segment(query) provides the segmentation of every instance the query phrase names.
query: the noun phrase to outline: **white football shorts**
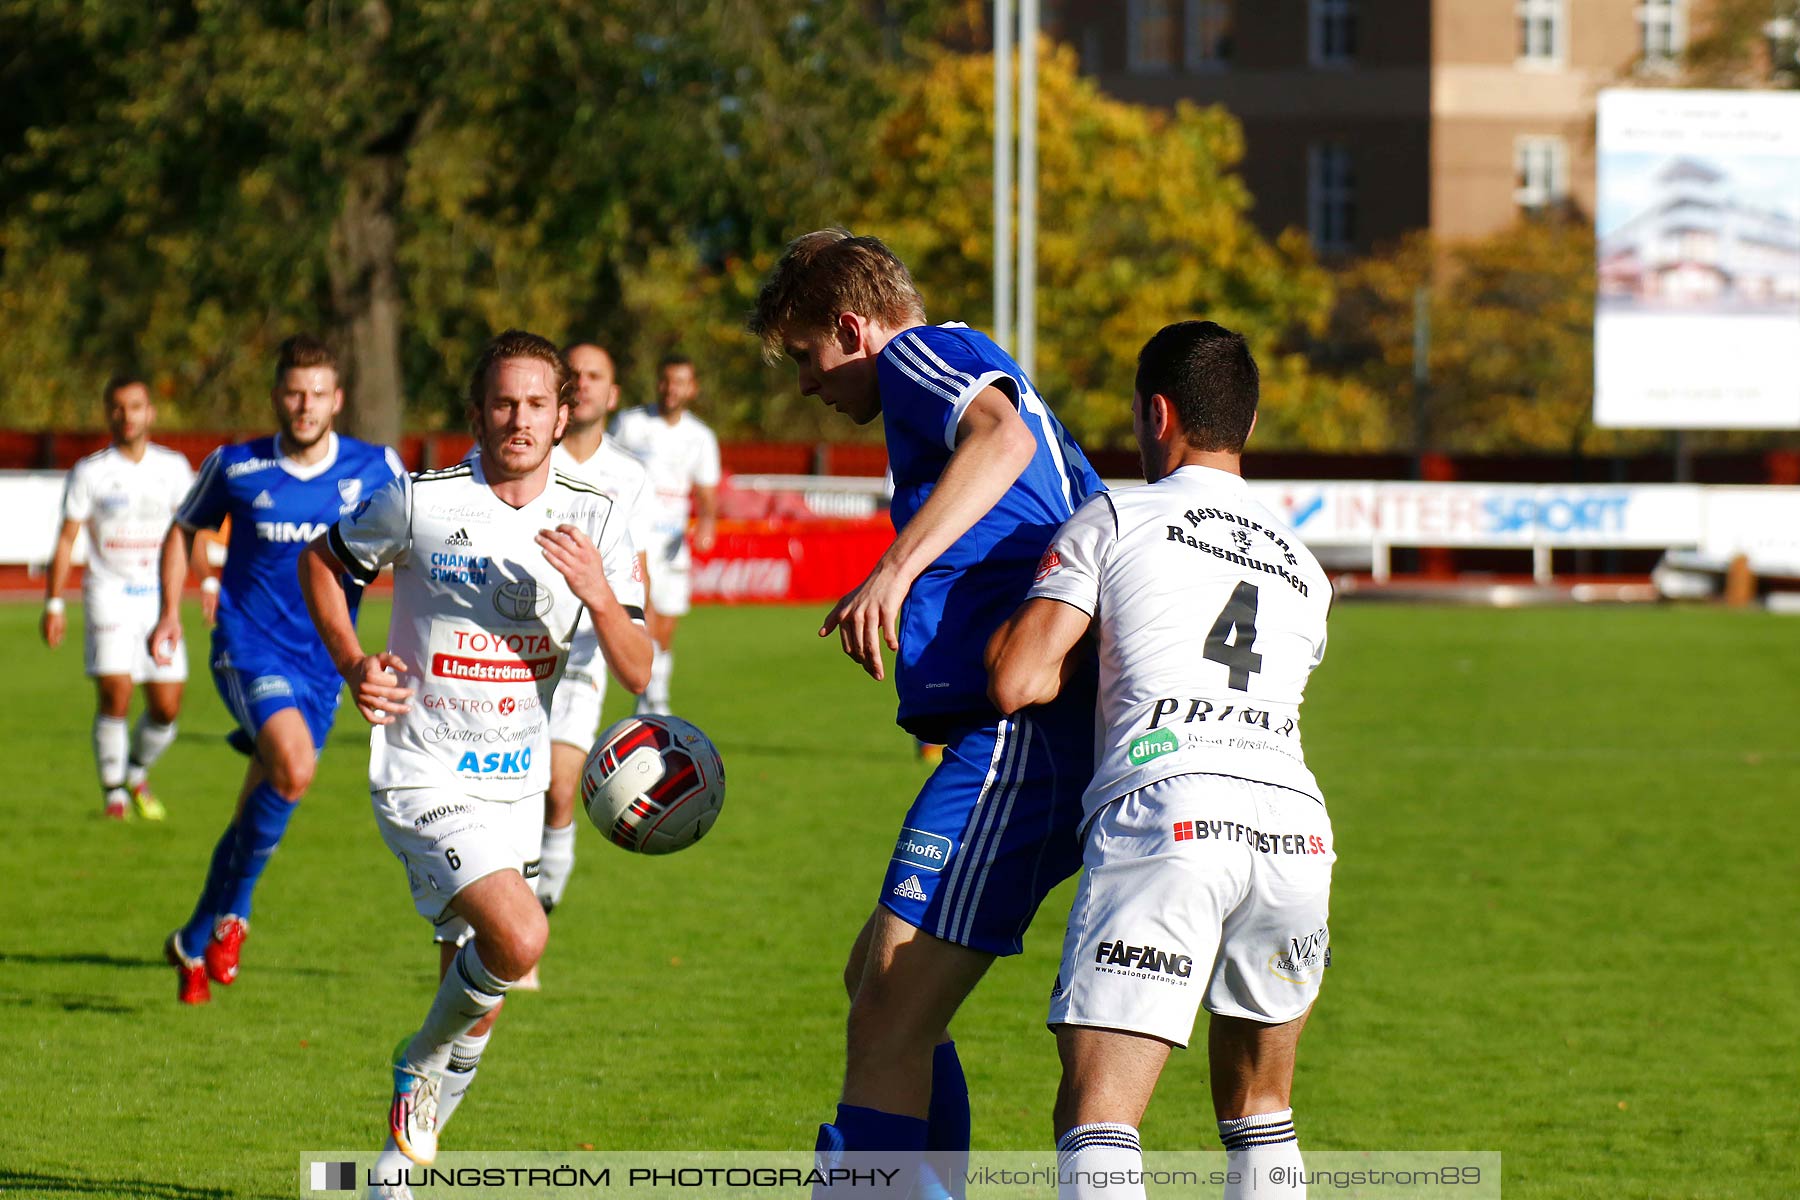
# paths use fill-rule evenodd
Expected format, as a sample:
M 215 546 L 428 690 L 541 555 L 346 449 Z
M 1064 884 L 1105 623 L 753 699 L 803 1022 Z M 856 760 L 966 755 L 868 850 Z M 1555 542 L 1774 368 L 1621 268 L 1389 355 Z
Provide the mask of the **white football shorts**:
M 653 611 L 665 616 L 678 617 L 688 613 L 691 606 L 691 555 L 684 535 L 670 542 L 658 536 L 646 555 L 646 567 L 649 573 L 648 586 L 648 600 Z
M 1093 816 L 1085 839 L 1084 868 L 1071 911 L 1047 1023 L 1123 1029 L 1186 1047 L 1202 1004 L 1211 1013 L 1278 1025 L 1303 1015 L 1316 997 L 1329 956 L 1329 891 L 1334 854 L 1330 820 L 1323 804 L 1297 791 L 1227 776 L 1188 774 L 1157 782 L 1113 802 Z
M 373 792 L 372 805 L 383 840 L 404 865 L 417 912 L 433 924 L 435 941 L 459 943 L 470 933 L 466 922 L 449 910 L 450 901 L 466 886 L 497 871 L 512 869 L 529 881 L 537 877 L 544 812 L 542 792 L 515 802 L 485 800 L 440 788 L 405 788 Z
M 188 672 L 185 642 L 178 640 L 169 666 L 157 665 L 148 648 L 148 639 L 160 617 L 160 594 L 158 588 L 129 588 L 119 584 L 84 589 L 85 633 L 84 668 L 88 676 L 129 676 L 135 684 L 186 681 Z
M 605 660 L 599 649 L 597 635 L 589 625 L 583 624 L 573 638 L 564 673 L 557 684 L 552 697 L 549 729 L 551 741 L 578 747 L 585 752 L 591 748 L 598 733 L 607 680 Z

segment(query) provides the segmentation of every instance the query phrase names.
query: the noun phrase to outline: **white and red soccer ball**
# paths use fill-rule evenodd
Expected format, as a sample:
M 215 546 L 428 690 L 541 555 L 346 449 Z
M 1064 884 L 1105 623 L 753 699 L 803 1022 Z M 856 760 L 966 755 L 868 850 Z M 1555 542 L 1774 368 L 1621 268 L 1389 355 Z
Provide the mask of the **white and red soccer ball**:
M 646 715 L 623 719 L 603 731 L 584 764 L 580 795 L 592 823 L 615 844 L 641 854 L 667 854 L 696 843 L 713 826 L 723 805 L 725 778 L 719 754 L 709 738 L 692 723 L 674 716 Z

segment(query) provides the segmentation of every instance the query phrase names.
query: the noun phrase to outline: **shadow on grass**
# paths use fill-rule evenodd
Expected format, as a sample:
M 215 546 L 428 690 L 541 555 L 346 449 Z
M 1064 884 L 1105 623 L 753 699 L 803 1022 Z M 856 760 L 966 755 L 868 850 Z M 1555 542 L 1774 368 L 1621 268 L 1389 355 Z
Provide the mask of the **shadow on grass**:
M 56 954 L 40 954 L 0 951 L 0 964 L 16 964 L 29 966 L 67 965 L 98 966 L 128 969 L 151 968 L 168 971 L 168 961 L 160 956 L 131 957 L 91 952 Z M 349 968 L 330 968 L 282 964 L 258 965 L 255 970 L 259 973 L 321 977 L 349 975 Z
M 0 1006 L 30 1007 L 55 1007 L 67 1012 L 89 1012 L 120 1015 L 131 1015 L 141 1012 L 141 1006 L 122 1002 L 111 997 L 70 993 L 48 993 L 32 995 L 8 992 L 0 994 Z M 4 1188 L 0 1186 L 0 1195 L 4 1195 Z
M 128 957 L 92 952 L 56 954 L 36 954 L 0 951 L 0 964 L 10 963 L 28 965 L 80 965 L 125 968 L 166 968 L 166 961 L 161 957 Z
M 0 1168 L 0 1195 L 18 1188 L 23 1196 L 109 1196 L 126 1197 L 132 1200 L 233 1200 L 234 1193 L 223 1188 L 199 1187 L 153 1180 L 119 1179 L 109 1180 L 72 1177 Z

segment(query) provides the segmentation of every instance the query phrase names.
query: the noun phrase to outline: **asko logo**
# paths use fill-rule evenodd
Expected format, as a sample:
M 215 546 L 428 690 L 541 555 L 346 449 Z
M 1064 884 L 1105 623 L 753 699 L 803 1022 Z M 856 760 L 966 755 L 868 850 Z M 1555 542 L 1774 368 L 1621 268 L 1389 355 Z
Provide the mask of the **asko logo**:
M 327 531 L 328 525 L 320 522 L 270 522 L 255 522 L 256 536 L 263 541 L 286 544 L 291 543 L 308 543 Z
M 532 759 L 531 748 L 525 748 L 517 751 L 507 752 L 490 752 L 484 755 L 479 755 L 473 752 L 465 752 L 459 759 L 456 769 L 459 773 L 481 775 L 516 776 L 524 774 L 529 771 Z

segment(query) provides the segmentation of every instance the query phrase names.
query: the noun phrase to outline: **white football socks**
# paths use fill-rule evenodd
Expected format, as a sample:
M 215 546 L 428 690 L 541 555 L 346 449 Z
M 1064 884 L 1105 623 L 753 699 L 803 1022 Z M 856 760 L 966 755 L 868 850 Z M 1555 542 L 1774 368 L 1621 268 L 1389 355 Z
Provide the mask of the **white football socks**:
M 154 721 L 146 711 L 141 714 L 133 730 L 126 776 L 127 785 L 135 786 L 144 780 L 148 770 L 175 740 L 178 725 L 174 722 L 164 724 Z
M 560 903 L 575 861 L 575 826 L 572 822 L 560 828 L 547 825 L 543 827 L 536 892 L 545 911 L 549 912 Z
M 495 977 L 482 962 L 477 951 L 477 939 L 471 939 L 463 944 L 443 977 L 424 1024 L 407 1045 L 404 1057 L 408 1063 L 419 1070 L 443 1072 L 448 1064 L 454 1043 L 485 1016 L 500 1005 L 511 982 Z
M 666 714 L 671 712 L 670 704 L 673 650 L 653 646 L 653 658 L 650 680 L 644 692 L 639 696 L 636 711 L 638 715 L 657 713 Z
M 111 791 L 125 786 L 129 744 L 129 727 L 126 719 L 96 715 L 92 729 L 94 754 L 102 790 Z
M 1240 1182 L 1226 1184 L 1223 1200 L 1244 1200 L 1274 1198 L 1281 1200 L 1303 1200 L 1307 1190 L 1302 1176 L 1303 1162 L 1298 1146 L 1291 1108 L 1218 1122 L 1219 1135 L 1227 1151 L 1228 1169 Z M 1271 1168 L 1283 1168 L 1275 1179 L 1271 1177 Z
M 464 1035 L 455 1040 L 444 1072 L 437 1110 L 437 1129 L 441 1132 L 471 1086 L 476 1075 L 482 1055 L 492 1033 L 478 1036 Z
M 1129 1125 L 1117 1123 L 1095 1123 L 1072 1127 L 1057 1142 L 1059 1200 L 1143 1200 L 1146 1195 L 1142 1180 L 1142 1154 L 1137 1130 Z

